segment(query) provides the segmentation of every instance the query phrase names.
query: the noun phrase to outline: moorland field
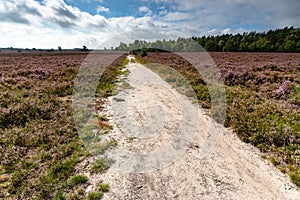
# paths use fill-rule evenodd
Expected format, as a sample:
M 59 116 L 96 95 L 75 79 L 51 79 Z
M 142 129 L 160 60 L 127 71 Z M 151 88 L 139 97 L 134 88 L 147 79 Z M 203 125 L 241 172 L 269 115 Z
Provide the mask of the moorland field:
M 58 198 L 62 192 L 77 190 L 82 197 L 86 195 L 83 190 L 85 181 L 85 177 L 76 176 L 75 166 L 90 155 L 80 140 L 73 121 L 72 100 L 73 86 L 78 70 L 89 52 L 0 52 L 0 192 L 0 198 L 4 197 L 9 193 L 11 197 L 24 199 L 32 197 L 46 199 L 56 196 Z M 230 127 L 239 137 L 243 141 L 251 144 L 260 149 L 264 158 L 268 159 L 284 173 L 289 175 L 293 183 L 300 187 L 300 53 L 247 53 L 214 52 L 210 53 L 220 72 L 225 84 L 227 104 L 225 126 Z M 144 56 L 136 55 L 137 60 L 141 63 L 159 63 L 170 66 L 182 74 L 190 83 L 193 87 L 200 105 L 205 109 L 210 109 L 210 97 L 205 83 L 189 63 L 177 55 L 170 53 L 157 53 L 151 52 Z M 115 61 L 101 79 L 97 96 L 110 96 L 114 87 L 121 68 L 126 64 L 124 54 Z

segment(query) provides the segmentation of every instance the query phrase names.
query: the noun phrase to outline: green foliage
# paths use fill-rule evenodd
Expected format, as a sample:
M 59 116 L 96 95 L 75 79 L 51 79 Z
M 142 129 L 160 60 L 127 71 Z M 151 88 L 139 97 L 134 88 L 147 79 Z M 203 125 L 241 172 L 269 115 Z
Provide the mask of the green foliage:
M 296 97 L 299 101 L 300 99 L 300 85 L 296 85 L 294 88 L 296 95 Z
M 102 173 L 108 170 L 113 163 L 113 160 L 105 158 L 101 158 L 97 160 L 93 163 L 91 170 L 91 172 L 95 173 L 97 172 Z
M 109 192 L 110 186 L 107 184 L 100 184 L 99 189 L 101 191 L 105 193 L 105 192 Z
M 275 165 L 275 166 L 279 164 L 279 161 L 273 156 L 271 156 L 270 159 L 273 165 Z
M 61 191 L 58 191 L 55 196 L 55 200 L 66 200 L 66 199 Z
M 142 57 L 147 56 L 147 50 L 146 49 L 142 49 L 141 54 Z
M 294 171 L 290 173 L 290 178 L 293 183 L 300 187 L 300 173 L 298 171 Z
M 99 97 L 106 97 L 114 95 L 118 92 L 115 89 L 118 75 L 119 76 L 128 73 L 127 71 L 122 71 L 122 70 L 128 63 L 129 62 L 127 58 L 126 58 L 124 54 L 123 56 L 119 57 L 114 63 L 109 66 L 103 74 L 96 89 L 96 95 Z
M 102 116 L 98 116 L 97 118 L 102 121 L 106 121 L 106 122 L 110 120 L 106 117 L 108 116 L 100 115 Z
M 101 192 L 92 192 L 88 194 L 87 199 L 88 200 L 99 200 L 103 197 L 103 193 Z
M 71 174 L 72 173 L 75 166 L 78 162 L 78 160 L 76 159 L 70 159 L 63 162 L 59 162 L 50 169 L 49 176 L 55 180 L 56 179 L 58 179 L 59 180 L 68 178 Z
M 88 181 L 88 177 L 84 175 L 79 174 L 79 175 L 72 176 L 70 179 L 70 185 L 73 187 L 80 184 L 86 183 Z
M 286 27 L 286 28 L 274 30 L 269 30 L 266 34 L 265 32 L 261 33 L 251 32 L 240 34 L 233 35 L 231 34 L 226 34 L 215 36 L 209 36 L 186 38 L 179 38 L 176 40 L 159 40 L 155 42 L 151 42 L 141 41 L 137 40 L 132 43 L 128 45 L 120 42 L 120 46 L 115 49 L 118 50 L 124 50 L 126 51 L 131 50 L 135 54 L 140 51 L 142 57 L 146 56 L 147 54 L 145 49 L 152 52 L 165 50 L 173 52 L 188 52 L 199 51 L 203 50 L 196 44 L 199 44 L 207 51 L 250 52 L 300 52 L 300 28 Z

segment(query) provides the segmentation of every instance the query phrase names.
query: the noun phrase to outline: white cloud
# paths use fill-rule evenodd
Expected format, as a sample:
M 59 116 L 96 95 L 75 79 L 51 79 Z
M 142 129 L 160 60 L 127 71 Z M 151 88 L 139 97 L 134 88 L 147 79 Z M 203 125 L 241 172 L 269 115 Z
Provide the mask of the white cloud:
M 184 0 L 150 0 L 157 3 L 163 3 L 158 10 L 159 14 L 154 14 L 148 7 L 143 6 L 138 9 L 140 13 L 145 13 L 145 16 L 137 18 L 132 16 L 106 18 L 99 13 L 94 15 L 83 11 L 73 6 L 68 5 L 62 0 L 44 0 L 41 4 L 34 0 L 6 0 L 0 2 L 0 47 L 4 47 L 53 48 L 60 46 L 67 48 L 81 47 L 82 45 L 86 45 L 90 48 L 95 48 L 99 44 L 115 35 L 130 31 L 134 32 L 137 28 L 156 27 L 162 27 L 180 31 L 189 36 L 212 35 L 227 33 L 240 33 L 246 31 L 252 31 L 248 27 L 260 26 L 266 29 L 287 26 L 300 26 L 300 1 L 294 0 L 288 0 L 284 1 L 278 0 L 255 0 L 251 1 L 241 0 Z M 169 36 L 173 31 L 166 31 L 159 34 L 155 32 L 148 33 L 144 33 L 137 39 L 155 37 L 162 38 L 162 34 Z M 108 12 L 110 9 L 99 6 L 99 12 Z M 102 0 L 88 0 L 91 2 L 102 2 Z M 172 9 L 168 8 L 172 5 Z
M 66 4 L 61 0 L 45 0 L 43 4 L 40 4 L 33 0 L 9 0 L 5 2 L 0 2 L 0 12 L 7 17 L 0 17 L 0 47 L 11 47 L 9 46 L 28 48 L 57 48 L 57 46 L 61 46 L 64 48 L 70 48 L 81 47 L 82 45 L 86 45 L 90 48 L 96 48 L 103 42 L 114 35 L 116 35 L 125 31 L 131 31 L 137 28 L 147 27 L 151 27 L 155 26 L 152 18 L 148 16 L 137 18 L 131 16 L 127 17 L 110 18 L 108 19 L 98 14 L 94 15 L 82 11 L 75 7 L 70 6 Z
M 198 23 L 197 28 L 202 24 L 202 28 L 207 27 L 229 27 L 238 24 L 241 28 L 250 27 L 264 27 L 267 29 L 276 28 L 286 26 L 300 26 L 300 0 L 288 0 L 284 1 L 280 0 L 224 0 L 173 0 L 149 0 L 150 2 L 161 3 L 172 2 L 167 6 L 171 6 L 171 13 L 181 12 L 188 13 L 191 17 L 189 25 L 194 26 L 196 20 Z M 160 15 L 166 15 L 163 11 Z
M 190 14 L 182 12 L 167 12 L 165 16 L 163 17 L 162 18 L 163 21 L 175 21 L 186 20 L 191 18 Z
M 93 2 L 98 3 L 102 3 L 105 1 L 101 0 L 82 0 L 86 3 L 92 3 Z M 73 0 L 69 0 L 67 1 L 71 1 Z
M 104 12 L 109 12 L 110 11 L 109 8 L 107 8 L 103 6 L 98 6 L 97 9 L 97 13 Z
M 139 12 L 144 13 L 146 13 L 146 15 L 152 15 L 152 11 L 147 7 L 146 6 L 143 6 L 139 7 Z

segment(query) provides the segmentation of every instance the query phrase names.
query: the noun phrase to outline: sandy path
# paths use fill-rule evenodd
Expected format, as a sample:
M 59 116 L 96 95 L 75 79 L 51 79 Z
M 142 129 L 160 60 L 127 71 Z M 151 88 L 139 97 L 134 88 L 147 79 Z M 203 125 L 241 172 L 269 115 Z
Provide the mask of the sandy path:
M 113 123 L 114 129 L 107 137 L 115 139 L 118 143 L 117 149 L 107 153 L 108 157 L 119 155 L 119 159 L 109 171 L 101 176 L 104 182 L 108 183 L 112 190 L 104 195 L 104 199 L 231 199 L 277 199 L 281 200 L 288 199 L 300 199 L 300 192 L 289 182 L 289 178 L 278 170 L 267 161 L 262 159 L 259 152 L 255 148 L 243 143 L 229 130 L 223 129 L 224 133 L 220 137 L 212 152 L 203 159 L 198 159 L 200 149 L 194 144 L 203 144 L 210 119 L 200 111 L 197 116 L 193 114 L 186 115 L 181 112 L 196 109 L 194 105 L 184 97 L 179 94 L 154 73 L 138 63 L 130 63 L 126 66 L 130 73 L 126 80 L 132 88 L 123 89 L 118 95 L 110 98 L 105 111 Z M 194 121 L 198 119 L 197 130 L 194 135 L 185 134 L 183 141 L 179 141 L 176 146 L 176 131 L 183 119 L 187 119 L 184 129 L 188 132 L 193 131 Z M 161 156 L 156 160 L 152 160 L 145 156 L 131 156 L 131 152 L 141 155 L 148 155 L 169 145 L 171 147 L 165 151 L 175 151 L 176 159 L 168 158 L 168 153 Z M 148 169 L 148 173 L 135 173 L 144 171 L 141 169 Z M 187 149 L 181 148 L 186 145 Z M 174 143 L 170 142 L 175 138 Z

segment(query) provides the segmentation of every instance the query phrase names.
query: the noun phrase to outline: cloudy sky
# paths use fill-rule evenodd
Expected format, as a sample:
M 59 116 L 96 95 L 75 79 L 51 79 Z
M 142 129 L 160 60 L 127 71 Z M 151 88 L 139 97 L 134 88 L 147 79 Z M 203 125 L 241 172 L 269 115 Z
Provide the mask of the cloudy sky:
M 85 45 L 89 48 L 103 48 L 103 42 L 108 41 L 113 41 L 118 42 L 126 37 L 132 37 L 131 39 L 156 39 L 176 37 L 177 32 L 187 36 L 192 36 L 213 35 L 225 33 L 235 33 L 247 31 L 262 31 L 290 26 L 300 27 L 300 0 L 194 0 L 0 0 L 0 47 L 45 48 L 56 48 L 60 46 L 63 48 L 72 48 L 81 47 Z M 153 28 L 160 31 L 137 31 L 142 29 L 146 29 Z M 109 43 L 105 43 L 105 45 L 114 45 Z

